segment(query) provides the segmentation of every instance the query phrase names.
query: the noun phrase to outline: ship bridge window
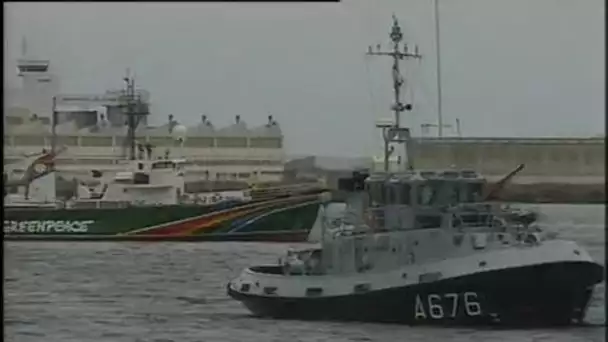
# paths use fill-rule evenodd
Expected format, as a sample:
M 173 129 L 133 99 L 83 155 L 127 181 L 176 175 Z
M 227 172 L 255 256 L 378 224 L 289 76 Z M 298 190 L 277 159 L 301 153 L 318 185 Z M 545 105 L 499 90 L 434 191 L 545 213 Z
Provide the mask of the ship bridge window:
M 401 195 L 400 200 L 400 204 L 403 204 L 408 205 L 412 202 L 410 200 L 411 192 L 411 188 L 410 184 L 400 184 Z
M 452 182 L 447 184 L 448 196 L 448 204 L 455 204 L 459 203 L 460 199 L 460 184 L 458 183 Z
M 462 220 L 459 216 L 455 215 L 453 215 L 452 220 L 452 227 L 457 228 L 461 228 L 462 226 Z
M 152 165 L 152 169 L 171 169 L 175 167 L 175 163 L 171 161 L 162 161 L 160 162 L 156 162 L 153 164 Z
M 426 178 L 430 178 L 436 176 L 436 172 L 432 171 L 424 171 L 420 172 L 421 177 Z
M 459 173 L 455 171 L 446 171 L 442 173 L 441 172 L 441 176 L 448 179 L 452 179 L 457 178 L 459 177 Z
M 482 198 L 482 196 L 483 184 L 479 183 L 469 183 L 471 184 L 467 184 L 465 192 L 465 202 L 471 203 L 480 202 Z
M 486 214 L 477 213 L 473 213 L 471 214 L 466 214 L 460 215 L 460 217 L 461 221 L 464 226 L 474 227 L 478 227 L 488 225 L 490 221 L 490 215 Z
M 399 204 L 399 184 L 394 183 L 390 183 L 386 185 L 387 204 Z
M 442 217 L 439 215 L 417 215 L 415 220 L 417 229 L 428 229 L 437 228 L 441 227 L 441 223 Z
M 439 188 L 437 184 L 428 183 L 418 187 L 417 199 L 419 205 L 431 205 L 435 204 L 437 200 L 437 196 Z
M 370 198 L 370 202 L 372 206 L 384 205 L 386 202 L 386 188 L 383 182 L 369 182 L 368 185 L 368 190 Z
M 475 178 L 477 177 L 477 173 L 475 171 L 471 170 L 465 170 L 461 171 L 462 178 Z

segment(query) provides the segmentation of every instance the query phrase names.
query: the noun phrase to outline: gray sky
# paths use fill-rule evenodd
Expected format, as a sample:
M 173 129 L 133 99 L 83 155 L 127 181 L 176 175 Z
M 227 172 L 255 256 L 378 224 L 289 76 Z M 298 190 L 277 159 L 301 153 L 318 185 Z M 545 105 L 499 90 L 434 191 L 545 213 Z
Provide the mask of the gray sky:
M 377 117 L 390 117 L 391 91 L 390 60 L 364 57 L 368 45 L 380 43 L 387 47 L 392 12 L 400 18 L 407 42 L 419 44 L 423 59 L 406 63 L 406 76 L 412 84 L 404 98 L 414 102 L 414 114 L 404 114 L 402 120 L 418 130 L 422 122 L 436 122 L 436 98 L 433 6 L 431 0 L 346 0 L 336 3 L 5 3 L 5 72 L 11 85 L 19 84 L 14 72 L 15 60 L 20 54 L 21 37 L 27 36 L 28 49 L 35 57 L 51 59 L 54 72 L 61 77 L 61 91 L 72 93 L 102 92 L 108 88 L 122 87 L 122 78 L 127 67 L 136 72 L 139 85 L 152 92 L 152 123 L 162 123 L 172 113 L 184 124 L 195 124 L 205 112 L 216 125 L 228 125 L 238 113 L 251 126 L 262 124 L 269 113 L 277 118 L 286 137 L 287 152 L 291 154 L 366 155 L 377 151 L 380 140 L 372 125 Z M 588 136 L 604 133 L 605 93 L 604 1 L 597 0 L 440 0 L 443 101 L 445 122 L 452 123 L 459 117 L 465 136 Z

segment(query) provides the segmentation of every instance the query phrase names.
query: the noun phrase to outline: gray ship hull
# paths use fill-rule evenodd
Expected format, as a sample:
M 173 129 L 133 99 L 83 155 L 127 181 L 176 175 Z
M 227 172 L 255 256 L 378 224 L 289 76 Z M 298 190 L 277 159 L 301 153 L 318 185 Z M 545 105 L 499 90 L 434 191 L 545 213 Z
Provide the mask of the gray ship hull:
M 290 298 L 253 295 L 228 287 L 228 294 L 233 298 L 240 301 L 256 316 L 277 318 L 315 320 L 337 320 L 416 324 L 463 325 L 544 326 L 581 324 L 593 293 L 594 285 L 602 281 L 604 272 L 603 266 L 592 262 L 560 262 L 475 273 L 460 277 L 387 289 L 363 291 L 347 295 L 329 297 L 317 296 Z

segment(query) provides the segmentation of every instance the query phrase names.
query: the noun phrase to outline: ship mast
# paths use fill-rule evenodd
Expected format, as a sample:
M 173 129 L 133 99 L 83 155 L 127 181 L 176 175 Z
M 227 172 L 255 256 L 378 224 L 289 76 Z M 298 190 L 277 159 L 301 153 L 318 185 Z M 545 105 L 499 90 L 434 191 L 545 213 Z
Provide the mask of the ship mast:
M 442 105 L 441 70 L 440 31 L 439 3 L 438 5 L 439 0 L 434 0 L 435 32 L 436 71 L 437 100 L 438 122 L 438 134 L 439 138 L 443 138 L 443 127 L 444 129 L 443 118 Z M 457 126 L 459 126 L 459 121 L 457 118 Z M 458 133 L 460 133 L 459 128 L 458 129 Z
M 135 150 L 136 146 L 136 138 L 135 131 L 139 120 L 136 120 L 139 115 L 135 110 L 140 106 L 137 106 L 139 99 L 136 95 L 135 90 L 135 82 L 134 77 L 130 76 L 129 70 L 123 79 L 126 84 L 125 97 L 124 96 L 125 105 L 125 113 L 127 117 L 127 125 L 128 129 L 127 136 L 127 142 L 129 145 L 129 160 L 135 160 L 136 154 Z
M 402 111 L 412 111 L 412 104 L 405 104 L 401 102 L 401 88 L 404 83 L 404 78 L 400 72 L 400 61 L 407 58 L 419 59 L 422 57 L 418 52 L 418 48 L 416 45 L 413 53 L 409 52 L 407 44 L 404 43 L 403 52 L 400 51 L 400 44 L 403 39 L 403 35 L 397 19 L 393 14 L 393 25 L 389 36 L 393 44 L 393 51 L 380 51 L 380 45 L 377 46 L 377 51 L 373 51 L 371 45 L 368 50 L 367 55 L 372 56 L 390 56 L 393 60 L 392 72 L 394 99 L 394 102 L 391 108 L 395 116 L 393 124 L 386 126 L 379 126 L 383 130 L 384 146 L 384 171 L 389 172 L 389 159 L 390 155 L 393 151 L 389 148 L 390 143 L 404 143 L 407 156 L 407 169 L 413 169 L 413 161 L 410 153 L 408 153 L 408 147 L 407 142 L 410 137 L 410 132 L 409 128 L 400 126 L 400 115 Z

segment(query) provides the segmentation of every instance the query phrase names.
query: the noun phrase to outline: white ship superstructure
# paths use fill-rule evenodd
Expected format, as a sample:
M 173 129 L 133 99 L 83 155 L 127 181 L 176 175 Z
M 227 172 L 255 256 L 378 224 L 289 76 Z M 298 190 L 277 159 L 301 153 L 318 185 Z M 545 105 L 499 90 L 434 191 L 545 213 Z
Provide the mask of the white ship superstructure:
M 11 91 L 5 108 L 4 153 L 4 163 L 8 164 L 22 159 L 24 154 L 39 153 L 52 145 L 52 114 L 54 109 L 57 114 L 57 124 L 55 128 L 56 146 L 64 146 L 68 149 L 57 159 L 57 173 L 67 178 L 88 176 L 92 168 L 104 172 L 118 172 L 128 156 L 126 114 L 120 102 L 122 91 L 110 91 L 97 95 L 60 94 L 58 80 L 49 71 L 50 62 L 46 60 L 34 60 L 22 58 L 18 62 L 19 74 L 22 79 L 22 88 Z M 149 127 L 144 115 L 136 131 L 136 140 L 141 143 L 151 143 L 157 151 L 163 151 L 173 157 L 182 157 L 190 161 L 186 168 L 186 180 L 253 180 L 263 182 L 279 181 L 282 177 L 284 160 L 283 137 L 279 124 L 270 115 L 267 122 L 257 127 L 249 128 L 239 114 L 232 125 L 220 128 L 214 126 L 210 118 L 203 114 L 199 123 L 190 127 L 181 126 L 171 114 L 167 123 L 157 127 Z M 138 96 L 144 106 L 149 106 L 151 96 L 144 90 L 137 90 Z M 175 141 L 176 129 L 186 132 L 180 132 L 181 142 Z

